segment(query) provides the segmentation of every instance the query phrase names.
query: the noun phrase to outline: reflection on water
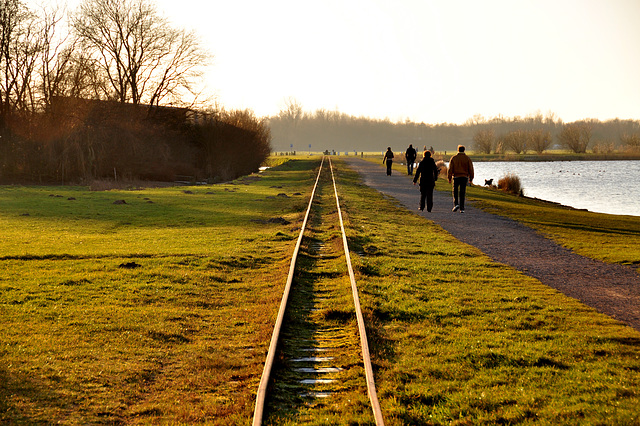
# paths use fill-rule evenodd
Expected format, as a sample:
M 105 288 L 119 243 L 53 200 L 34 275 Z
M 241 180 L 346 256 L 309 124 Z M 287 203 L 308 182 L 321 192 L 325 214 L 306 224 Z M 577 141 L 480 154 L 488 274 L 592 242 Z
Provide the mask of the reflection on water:
M 596 212 L 640 216 L 640 161 L 560 161 L 556 162 L 474 162 L 475 175 L 474 184 L 483 185 L 486 179 L 494 179 L 494 184 L 507 173 L 514 173 L 519 177 L 526 196 L 560 203 L 564 205 Z

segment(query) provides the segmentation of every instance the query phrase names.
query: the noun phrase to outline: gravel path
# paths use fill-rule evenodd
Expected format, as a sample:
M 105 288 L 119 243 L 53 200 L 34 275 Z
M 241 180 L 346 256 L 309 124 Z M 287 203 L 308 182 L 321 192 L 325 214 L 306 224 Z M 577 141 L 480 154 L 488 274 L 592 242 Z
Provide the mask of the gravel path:
M 345 157 L 347 164 L 361 175 L 365 184 L 385 194 L 393 197 L 410 210 L 435 222 L 459 240 L 476 247 L 496 261 L 513 267 L 551 287 L 635 328 L 640 331 L 640 275 L 630 267 L 609 264 L 579 255 L 542 236 L 532 229 L 513 220 L 474 208 L 472 203 L 467 202 L 465 214 L 451 213 L 452 199 L 450 192 L 434 191 L 434 207 L 431 213 L 418 211 L 419 191 L 417 186 L 413 186 L 408 176 L 394 170 L 393 176 L 387 176 L 382 166 L 353 157 Z M 437 183 L 438 187 L 452 188 L 445 179 L 440 178 Z

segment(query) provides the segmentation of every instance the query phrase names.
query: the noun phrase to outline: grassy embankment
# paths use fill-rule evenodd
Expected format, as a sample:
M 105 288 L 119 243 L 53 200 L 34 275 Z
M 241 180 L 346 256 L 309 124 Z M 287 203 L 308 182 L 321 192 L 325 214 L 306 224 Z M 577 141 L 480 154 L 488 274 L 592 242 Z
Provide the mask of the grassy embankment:
M 639 422 L 640 334 L 510 268 L 494 263 L 475 249 L 459 243 L 439 227 L 382 199 L 351 177 L 353 184 L 342 188 L 347 198 L 344 209 L 348 212 L 353 250 L 361 250 L 369 255 L 356 258 L 363 303 L 369 312 L 378 373 L 378 384 L 384 410 L 391 424 L 483 424 L 540 422 L 550 424 L 630 424 Z M 566 210 L 558 208 L 555 213 L 562 217 Z M 340 173 L 344 180 L 349 174 Z
M 312 161 L 301 160 L 272 169 L 259 179 L 205 188 L 178 188 L 92 193 L 80 188 L 0 188 L 0 224 L 0 331 L 0 420 L 29 423 L 167 422 L 248 424 L 253 401 L 305 198 L 313 180 Z M 635 424 L 640 418 L 640 334 L 510 268 L 496 264 L 476 250 L 457 241 L 440 228 L 398 206 L 361 184 L 356 175 L 339 168 L 339 189 L 354 260 L 374 359 L 380 400 L 388 425 L 419 424 L 572 423 Z M 251 221 L 282 216 L 292 224 L 258 224 Z M 131 270 L 117 267 L 130 261 L 142 266 Z M 127 205 L 111 205 L 115 199 L 126 199 Z
M 207 419 L 215 424 L 247 424 L 252 414 L 254 398 L 296 235 L 293 226 L 267 222 L 275 217 L 295 221 L 306 206 L 305 196 L 292 194 L 309 190 L 315 176 L 307 163 L 288 163 L 261 180 L 248 178 L 230 184 L 202 187 L 93 192 L 78 187 L 0 187 L 0 409 L 0 422 L 83 424 L 162 421 L 196 423 Z M 125 199 L 126 205 L 112 204 Z
M 534 199 L 521 197 L 495 190 L 474 186 L 468 192 L 470 199 L 476 200 L 475 206 L 519 221 L 533 228 L 562 245 L 582 255 L 607 262 L 628 265 L 636 268 L 640 268 L 640 218 L 636 216 L 606 214 L 589 212 Z

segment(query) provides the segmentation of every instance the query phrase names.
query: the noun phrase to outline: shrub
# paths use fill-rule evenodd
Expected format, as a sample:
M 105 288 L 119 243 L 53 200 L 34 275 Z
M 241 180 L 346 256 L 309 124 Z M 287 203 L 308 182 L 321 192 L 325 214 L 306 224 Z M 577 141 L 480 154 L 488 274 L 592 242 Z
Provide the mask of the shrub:
M 194 111 L 186 108 L 154 107 L 78 98 L 55 97 L 49 110 L 43 113 L 23 114 L 14 113 L 5 118 L 9 128 L 0 129 L 0 182 L 56 182 L 61 183 L 103 181 L 174 181 L 180 176 L 191 180 L 230 180 L 259 170 L 260 164 L 271 154 L 270 131 L 265 120 L 256 118 L 252 111 Z
M 603 141 L 595 144 L 592 149 L 594 153 L 599 154 L 609 154 L 614 152 L 615 150 L 615 144 L 612 142 L 607 142 Z
M 518 195 L 523 195 L 523 191 L 521 185 L 519 177 L 513 173 L 508 173 L 503 177 L 499 179 L 498 184 L 498 188 L 503 191 L 511 193 Z
M 444 178 L 446 179 L 447 175 L 448 169 L 446 165 L 443 160 L 440 160 L 436 162 L 436 165 L 439 172 L 439 177 Z
M 257 118 L 251 110 L 241 110 L 227 111 L 223 109 L 203 114 L 198 123 L 194 126 L 196 143 L 202 150 L 200 161 L 200 167 L 206 171 L 206 175 L 210 178 L 228 180 L 257 171 L 265 159 L 269 157 L 271 150 L 271 137 L 270 130 L 265 120 Z
M 621 141 L 628 151 L 633 152 L 640 151 L 640 134 L 630 134 L 626 133 L 619 137 Z

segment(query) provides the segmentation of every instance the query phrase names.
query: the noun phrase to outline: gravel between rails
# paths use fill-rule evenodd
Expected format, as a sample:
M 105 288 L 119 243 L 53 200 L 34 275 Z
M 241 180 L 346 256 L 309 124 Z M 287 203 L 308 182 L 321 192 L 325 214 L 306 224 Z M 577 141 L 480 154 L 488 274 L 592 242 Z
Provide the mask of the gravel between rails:
M 393 197 L 410 210 L 436 223 L 461 241 L 478 248 L 495 261 L 511 266 L 551 287 L 592 307 L 640 331 L 640 275 L 630 267 L 605 263 L 579 255 L 546 238 L 532 229 L 511 219 L 485 212 L 473 207 L 473 202 L 467 202 L 465 214 L 452 213 L 452 198 L 450 192 L 434 191 L 434 207 L 431 213 L 418 211 L 419 189 L 411 183 L 408 175 L 395 171 L 391 176 L 387 176 L 384 168 L 373 163 L 353 157 L 343 157 L 344 161 L 361 176 L 365 184 L 386 195 Z M 445 179 L 439 178 L 437 187 L 452 187 Z

